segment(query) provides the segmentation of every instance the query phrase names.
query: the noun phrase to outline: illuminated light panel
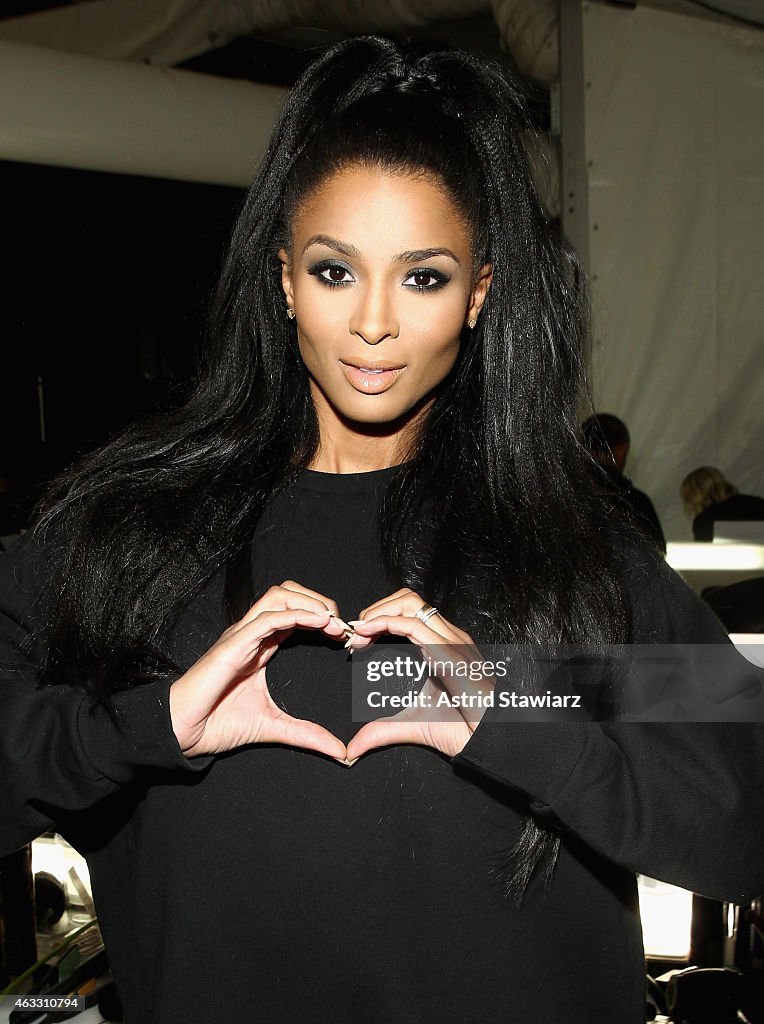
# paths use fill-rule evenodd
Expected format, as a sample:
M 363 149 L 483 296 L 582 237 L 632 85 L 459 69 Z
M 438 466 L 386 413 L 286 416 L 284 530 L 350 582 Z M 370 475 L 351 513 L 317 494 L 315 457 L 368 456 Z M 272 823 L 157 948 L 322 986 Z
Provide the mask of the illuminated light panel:
M 638 891 L 645 955 L 660 958 L 688 959 L 690 951 L 692 910 L 692 893 L 672 885 L 638 875 Z
M 668 542 L 666 560 L 671 567 L 677 570 L 764 570 L 764 544 L 746 544 L 731 542 Z

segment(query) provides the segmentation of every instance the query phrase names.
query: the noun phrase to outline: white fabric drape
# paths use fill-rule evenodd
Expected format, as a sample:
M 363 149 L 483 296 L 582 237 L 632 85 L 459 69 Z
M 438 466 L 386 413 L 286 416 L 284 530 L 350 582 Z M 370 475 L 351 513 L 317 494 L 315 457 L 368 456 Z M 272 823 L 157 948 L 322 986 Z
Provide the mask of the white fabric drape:
M 157 0 L 101 0 L 91 3 L 81 3 L 0 22 L 0 39 L 122 60 L 143 61 L 165 66 L 176 64 L 250 33 L 270 33 L 303 26 L 356 33 L 402 31 L 450 19 L 464 18 L 490 11 L 490 0 L 391 0 L 369 4 L 339 0 Z M 514 3 L 526 5 L 537 0 L 510 0 Z
M 628 9 L 584 4 L 584 62 L 586 82 L 586 152 L 589 174 L 590 254 L 595 325 L 595 394 L 597 409 L 621 415 L 632 432 L 632 451 L 625 471 L 653 498 L 669 539 L 690 539 L 691 533 L 677 491 L 682 477 L 701 464 L 717 465 L 742 491 L 764 494 L 764 348 L 762 262 L 764 241 L 764 32 L 647 9 Z

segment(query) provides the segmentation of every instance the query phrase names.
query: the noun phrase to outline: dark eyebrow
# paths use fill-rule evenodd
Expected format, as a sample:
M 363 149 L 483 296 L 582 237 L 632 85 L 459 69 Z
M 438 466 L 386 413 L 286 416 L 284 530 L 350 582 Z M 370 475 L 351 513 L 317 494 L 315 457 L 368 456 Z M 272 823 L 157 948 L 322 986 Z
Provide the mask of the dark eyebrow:
M 460 261 L 456 255 L 449 249 L 445 248 L 433 248 L 403 252 L 394 257 L 395 262 L 404 263 L 413 263 L 425 261 L 435 256 L 445 256 L 450 258 L 460 265 Z
M 315 244 L 320 244 L 332 249 L 349 257 L 357 257 L 361 254 L 355 247 L 347 243 L 342 242 L 329 236 L 318 234 L 308 239 L 303 248 L 301 255 L 311 246 Z
M 460 266 L 460 260 L 450 249 L 444 247 L 405 251 L 393 257 L 395 262 L 404 264 L 422 262 L 436 256 L 445 256 L 450 258 Z M 356 258 L 360 256 L 359 250 L 350 244 L 323 234 L 319 234 L 310 237 L 304 245 L 301 255 L 311 246 L 317 244 L 323 245 L 351 258 Z

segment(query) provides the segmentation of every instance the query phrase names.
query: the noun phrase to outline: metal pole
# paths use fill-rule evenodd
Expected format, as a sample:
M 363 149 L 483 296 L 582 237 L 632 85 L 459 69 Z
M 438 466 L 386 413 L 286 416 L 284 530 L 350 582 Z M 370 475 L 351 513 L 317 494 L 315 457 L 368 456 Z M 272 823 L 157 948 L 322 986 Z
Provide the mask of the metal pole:
M 561 139 L 562 219 L 565 235 L 578 251 L 586 268 L 590 273 L 589 242 L 588 173 L 586 154 L 585 123 L 585 81 L 583 43 L 583 9 L 586 5 L 580 0 L 560 0 L 560 72 L 561 86 L 560 105 Z

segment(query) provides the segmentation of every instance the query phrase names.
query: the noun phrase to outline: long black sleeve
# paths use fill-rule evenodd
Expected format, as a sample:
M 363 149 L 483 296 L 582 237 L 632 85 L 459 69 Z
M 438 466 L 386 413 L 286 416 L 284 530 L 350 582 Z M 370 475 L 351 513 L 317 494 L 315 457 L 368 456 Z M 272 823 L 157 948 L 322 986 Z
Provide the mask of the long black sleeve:
M 489 708 L 461 753 L 451 760 L 455 766 L 464 765 L 525 793 L 535 814 L 554 820 L 584 840 L 594 850 L 623 867 L 716 898 L 744 904 L 764 891 L 764 722 L 660 722 L 611 721 L 514 723 L 501 720 L 501 713 Z M 635 619 L 635 642 L 674 644 L 730 644 L 725 632 L 711 612 L 667 566 L 657 563 L 633 596 Z M 744 658 L 731 652 L 742 676 L 749 678 L 756 671 Z M 511 689 L 511 680 L 501 680 L 496 693 Z
M 103 707 L 83 691 L 66 685 L 46 685 L 39 678 L 38 660 L 33 652 L 23 652 L 20 645 L 28 633 L 45 566 L 44 554 L 28 534 L 0 558 L 0 855 L 11 852 L 45 831 L 55 829 L 57 812 L 86 809 L 131 780 L 142 765 L 202 771 L 211 758 L 186 759 L 173 732 L 169 709 L 169 690 L 177 675 L 156 684 L 138 686 L 114 695 L 113 702 L 121 728 L 117 728 Z

